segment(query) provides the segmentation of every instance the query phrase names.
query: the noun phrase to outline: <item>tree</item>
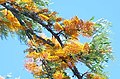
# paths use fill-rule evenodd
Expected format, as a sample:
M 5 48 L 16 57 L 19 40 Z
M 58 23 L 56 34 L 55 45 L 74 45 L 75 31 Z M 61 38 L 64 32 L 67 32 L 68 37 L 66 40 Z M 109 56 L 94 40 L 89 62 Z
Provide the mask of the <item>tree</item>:
M 102 19 L 98 20 L 94 23 L 94 17 L 87 21 L 80 19 L 76 16 L 70 19 L 65 19 L 61 17 L 59 17 L 58 13 L 54 11 L 50 11 L 47 7 L 50 1 L 46 0 L 1 0 L 0 3 L 0 35 L 1 39 L 8 38 L 6 37 L 10 34 L 14 35 L 12 34 L 18 35 L 19 39 L 24 42 L 27 46 L 28 44 L 28 49 L 25 50 L 26 56 L 27 62 L 26 60 L 25 67 L 26 69 L 33 74 L 35 79 L 70 79 L 70 77 L 65 70 L 68 69 L 72 71 L 74 76 L 79 79 L 107 79 L 107 77 L 104 73 L 103 68 L 104 70 L 104 65 L 112 56 L 112 50 L 111 43 L 108 36 L 109 32 L 109 26 L 111 26 L 111 23 L 106 20 Z M 87 70 L 83 73 L 81 73 L 76 65 L 78 63 L 83 63 L 90 70 Z M 85 43 L 80 42 L 80 39 L 82 39 L 82 37 L 90 38 L 90 41 Z M 47 35 L 43 30 L 50 32 L 51 36 L 52 37 L 47 37 Z

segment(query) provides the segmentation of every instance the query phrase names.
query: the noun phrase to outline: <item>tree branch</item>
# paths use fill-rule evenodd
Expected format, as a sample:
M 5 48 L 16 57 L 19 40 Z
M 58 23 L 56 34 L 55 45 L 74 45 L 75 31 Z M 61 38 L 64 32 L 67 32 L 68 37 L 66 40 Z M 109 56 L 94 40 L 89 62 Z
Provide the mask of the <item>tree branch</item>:
M 82 79 L 82 77 L 79 72 L 76 66 L 74 65 L 73 67 L 66 62 L 68 61 L 64 60 L 62 60 L 66 63 L 67 63 L 69 68 L 70 68 L 73 73 L 78 79 Z M 71 62 L 70 61 L 70 63 L 71 63 Z
M 19 11 L 8 5 L 5 5 L 8 3 L 3 3 L 5 4 L 0 4 L 3 6 L 7 9 L 11 11 L 13 14 L 18 20 L 22 26 L 25 26 L 24 20 L 23 22 L 20 18 L 19 12 L 20 13 Z M 48 45 L 54 46 L 54 44 L 48 41 L 47 41 L 41 37 L 35 34 L 32 29 L 30 29 L 26 28 L 25 32 L 29 39 L 32 39 L 33 34 L 34 35 L 45 43 L 50 44 Z M 30 17 L 30 16 L 29 15 L 29 17 Z M 31 37 L 31 35 L 32 35 L 32 36 Z
M 76 67 L 75 65 L 73 68 L 69 67 L 77 78 L 80 79 L 82 79 L 82 77 L 79 72 L 77 68 Z
M 60 38 L 49 26 L 52 26 L 48 24 L 50 23 L 47 24 L 47 25 L 43 22 L 45 21 L 43 21 L 39 18 L 37 13 L 34 12 L 22 11 L 21 12 L 12 7 L 10 3 L 8 3 L 7 4 L 10 4 L 8 5 L 10 6 L 6 5 L 6 3 L 3 4 L 0 4 L 3 6 L 7 9 L 14 13 L 19 14 L 17 15 L 23 14 L 23 15 L 32 19 L 37 22 L 48 30 L 58 41 L 63 48 L 63 44 Z M 22 22 L 19 20 L 19 19 L 18 17 L 18 21 Z M 12 3 L 12 5 L 13 5 L 13 4 Z

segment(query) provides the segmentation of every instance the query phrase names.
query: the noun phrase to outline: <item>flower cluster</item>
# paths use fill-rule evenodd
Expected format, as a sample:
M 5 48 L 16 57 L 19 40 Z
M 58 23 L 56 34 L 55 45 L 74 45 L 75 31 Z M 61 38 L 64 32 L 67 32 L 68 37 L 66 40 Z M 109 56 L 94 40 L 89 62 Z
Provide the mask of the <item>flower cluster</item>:
M 0 18 L 1 25 L 2 24 L 6 25 L 11 31 L 13 31 L 24 30 L 24 28 L 19 22 L 16 17 L 12 14 L 12 12 L 6 9 L 4 10 L 3 10 L 0 12 L 4 15 L 1 17 Z M 3 16 L 5 20 L 2 19 Z

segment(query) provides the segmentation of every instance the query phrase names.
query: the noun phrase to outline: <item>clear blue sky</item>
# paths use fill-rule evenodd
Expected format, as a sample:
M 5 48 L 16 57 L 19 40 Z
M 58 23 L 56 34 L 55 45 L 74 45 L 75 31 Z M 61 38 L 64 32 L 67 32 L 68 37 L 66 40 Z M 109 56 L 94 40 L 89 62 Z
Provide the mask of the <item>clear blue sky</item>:
M 108 75 L 110 75 L 110 78 L 108 79 L 116 79 L 120 78 L 118 73 L 120 73 L 120 46 L 119 48 L 120 42 L 120 23 L 120 1 L 118 0 L 52 0 L 54 3 L 50 5 L 50 7 L 54 12 L 54 10 L 58 12 L 60 16 L 62 16 L 67 19 L 72 17 L 76 15 L 80 18 L 87 20 L 91 18 L 93 16 L 95 16 L 95 20 L 99 19 L 100 18 L 105 18 L 111 22 L 112 22 L 112 26 L 111 31 L 112 29 L 112 34 L 110 36 L 112 43 L 113 51 L 114 57 L 115 55 L 115 60 L 108 63 L 108 67 L 105 70 L 109 72 Z M 25 54 L 23 52 L 26 48 L 26 46 L 24 44 L 20 43 L 16 36 L 14 39 L 10 37 L 9 36 L 8 40 L 1 40 L 0 38 L 0 75 L 6 75 L 8 73 L 12 73 L 14 77 L 21 76 L 21 79 L 33 79 L 31 74 L 27 72 L 24 68 L 23 64 L 24 64 L 24 59 Z

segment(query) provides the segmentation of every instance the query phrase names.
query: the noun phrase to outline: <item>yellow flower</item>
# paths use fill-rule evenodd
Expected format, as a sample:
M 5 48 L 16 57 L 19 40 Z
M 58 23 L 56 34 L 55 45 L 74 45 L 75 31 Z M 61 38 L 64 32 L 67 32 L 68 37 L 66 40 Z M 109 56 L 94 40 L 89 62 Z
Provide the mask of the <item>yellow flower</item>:
M 66 69 L 68 67 L 67 62 L 66 64 L 63 60 L 60 64 L 60 67 L 64 69 Z
M 48 21 L 49 20 L 49 16 L 48 18 L 47 16 L 43 14 L 39 14 L 40 19 L 45 20 L 43 21 Z
M 54 16 L 58 13 L 54 11 L 54 13 L 53 11 L 50 15 L 49 13 L 49 17 L 50 17 Z
M 66 57 L 66 55 L 64 51 L 62 50 L 64 49 L 59 49 L 55 51 L 55 55 L 61 57 Z
M 85 53 L 89 53 L 90 48 L 88 43 L 85 43 L 83 49 L 83 50 Z
M 41 58 L 47 59 L 50 55 L 51 54 L 45 51 L 43 51 L 40 55 Z
M 93 73 L 88 73 L 87 75 L 87 79 L 106 79 L 106 77 L 102 75 Z
M 54 49 L 58 49 L 62 47 L 61 46 L 57 39 L 54 37 L 52 37 L 51 41 L 55 44 Z
M 93 77 L 93 79 L 106 79 L 104 76 L 97 74 L 96 73 Z
M 26 69 L 34 74 L 34 75 L 39 76 L 43 74 L 42 67 L 43 66 L 38 66 L 37 64 L 33 62 L 34 63 L 26 63 L 25 66 Z
M 71 23 L 77 26 L 80 24 L 80 21 L 78 17 L 76 16 L 71 19 Z
M 57 21 L 55 22 L 59 22 L 63 20 L 61 17 L 57 17 L 55 20 Z
M 50 61 L 55 61 L 59 60 L 59 56 L 48 56 L 47 60 Z
M 75 40 L 70 40 L 69 42 L 65 44 L 64 49 L 63 47 L 64 52 L 70 54 L 68 53 L 73 54 L 77 54 L 83 51 L 83 43 L 82 45 L 79 41 Z
M 26 57 L 28 58 L 32 58 L 36 59 L 40 57 L 40 53 L 36 53 L 34 50 L 34 52 L 30 52 Z
M 17 19 L 15 16 L 14 18 L 14 16 L 11 11 L 10 11 L 6 9 L 1 11 L 4 15 L 4 17 L 9 21 L 4 21 L 4 25 L 5 23 L 7 27 L 12 31 L 24 30 L 25 28 L 22 26 L 21 25 Z
M 40 11 L 38 7 L 36 6 L 34 2 L 31 1 L 31 2 L 28 0 L 28 3 L 26 0 L 27 5 L 26 3 L 25 8 L 32 11 L 37 13 L 38 12 Z
M 21 0 L 21 2 L 23 2 L 27 3 L 28 2 L 32 2 L 32 0 Z
M 94 23 L 89 21 L 88 21 L 84 23 L 81 29 L 82 29 L 83 32 L 82 33 L 83 36 L 87 36 L 88 37 L 92 36 L 92 35 L 94 28 L 93 27 Z
M 33 71 L 33 74 L 37 76 L 41 76 L 43 74 L 42 70 L 42 66 L 36 66 Z
M 25 67 L 28 71 L 33 72 L 36 66 L 37 66 L 36 63 L 27 63 L 26 62 Z
M 64 20 L 63 23 L 65 26 L 69 26 L 71 21 L 69 20 Z
M 64 29 L 63 28 L 57 21 L 54 26 L 54 28 L 56 31 L 60 31 Z
M 57 71 L 53 74 L 53 78 L 56 79 L 63 79 L 64 75 L 62 72 Z
M 75 20 L 76 21 L 72 20 L 65 20 L 63 21 L 65 33 L 69 35 L 70 36 L 74 37 L 75 38 L 79 35 L 78 28 L 77 29 L 78 24 L 75 23 L 79 23 Z

